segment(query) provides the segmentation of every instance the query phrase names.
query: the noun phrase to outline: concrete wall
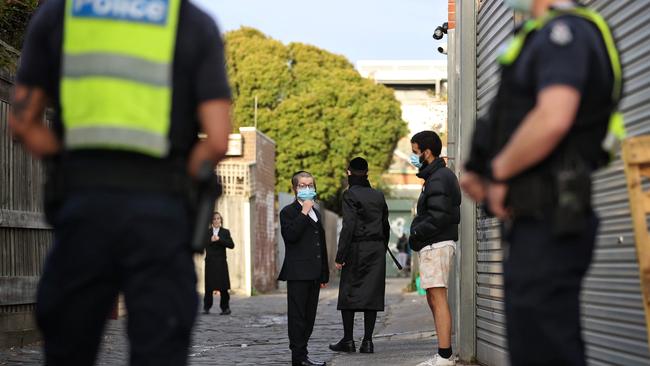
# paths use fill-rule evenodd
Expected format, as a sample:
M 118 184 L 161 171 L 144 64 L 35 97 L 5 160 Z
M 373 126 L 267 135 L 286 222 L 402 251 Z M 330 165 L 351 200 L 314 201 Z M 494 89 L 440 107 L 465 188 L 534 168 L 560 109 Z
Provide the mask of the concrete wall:
M 235 244 L 235 250 L 227 250 L 231 287 L 234 292 L 246 295 L 273 290 L 277 287 L 276 248 L 276 238 L 277 212 L 275 201 L 275 142 L 254 128 L 245 127 L 240 129 L 240 134 L 230 140 L 241 145 L 241 149 L 230 149 L 232 155 L 222 161 L 217 168 L 217 173 L 224 188 L 224 194 L 217 202 L 214 209 L 221 213 L 224 219 L 224 226 L 230 230 Z M 196 269 L 199 280 L 198 289 L 200 293 L 204 293 L 204 255 L 196 255 L 195 260 Z
M 338 277 L 338 272 L 335 268 L 335 261 L 338 244 L 338 235 L 340 231 L 340 223 L 341 219 L 335 212 L 324 209 L 320 210 L 323 221 L 323 227 L 325 231 L 326 240 L 328 255 L 328 261 L 330 273 L 330 278 Z

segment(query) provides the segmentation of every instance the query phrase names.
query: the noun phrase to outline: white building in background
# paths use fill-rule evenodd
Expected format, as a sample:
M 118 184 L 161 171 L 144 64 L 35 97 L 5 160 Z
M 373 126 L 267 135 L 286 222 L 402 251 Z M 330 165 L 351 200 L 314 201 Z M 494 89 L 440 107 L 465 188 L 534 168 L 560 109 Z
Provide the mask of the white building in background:
M 409 164 L 409 157 L 411 153 L 410 138 L 413 134 L 423 130 L 433 130 L 444 136 L 447 132 L 447 60 L 365 60 L 357 62 L 356 68 L 362 77 L 368 78 L 393 89 L 397 100 L 401 103 L 402 117 L 408 124 L 409 135 L 400 140 L 393 156 L 393 162 L 384 178 L 391 188 L 393 196 L 402 197 L 417 197 L 421 189 L 421 182 L 415 175 L 417 171 Z M 446 156 L 446 149 L 444 145 L 442 156 Z

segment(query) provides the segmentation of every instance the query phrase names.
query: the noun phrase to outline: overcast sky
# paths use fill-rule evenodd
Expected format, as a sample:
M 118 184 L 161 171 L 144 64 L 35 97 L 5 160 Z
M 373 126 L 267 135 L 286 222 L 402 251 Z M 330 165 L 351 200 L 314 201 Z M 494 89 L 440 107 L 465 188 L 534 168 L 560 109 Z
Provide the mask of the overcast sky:
M 251 26 L 285 43 L 292 42 L 309 43 L 332 52 L 345 55 L 353 62 L 370 59 L 387 60 L 403 60 L 412 59 L 419 60 L 444 58 L 435 50 L 442 41 L 434 41 L 431 36 L 436 27 L 447 20 L 447 0 L 332 0 L 324 1 L 302 0 L 191 0 L 196 4 L 203 8 L 215 17 L 222 32 L 237 29 L 242 25 Z

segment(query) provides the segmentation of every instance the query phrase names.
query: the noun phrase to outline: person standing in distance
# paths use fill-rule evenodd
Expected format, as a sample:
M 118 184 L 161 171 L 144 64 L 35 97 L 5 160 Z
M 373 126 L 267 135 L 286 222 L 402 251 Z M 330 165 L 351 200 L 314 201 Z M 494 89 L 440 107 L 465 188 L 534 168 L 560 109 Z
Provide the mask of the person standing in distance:
M 187 191 L 201 167 L 213 166 L 225 155 L 230 129 L 230 91 L 227 83 L 222 41 L 213 19 L 186 0 L 159 1 L 156 12 L 107 12 L 96 2 L 49 0 L 38 9 L 30 22 L 21 56 L 8 126 L 15 138 L 34 156 L 48 162 L 50 173 L 45 189 L 47 218 L 54 228 L 54 242 L 46 261 L 37 292 L 36 319 L 44 340 L 44 356 L 46 365 L 92 365 L 95 361 L 105 323 L 118 293 L 124 294 L 128 315 L 128 331 L 131 365 L 184 365 L 187 361 L 192 326 L 197 312 L 196 279 L 190 246 L 192 227 Z M 44 109 L 49 106 L 55 111 L 51 129 L 43 123 Z M 202 130 L 208 137 L 199 141 L 198 134 Z
M 411 225 L 409 241 L 412 250 L 418 252 L 421 287 L 426 290 L 426 297 L 433 316 L 438 340 L 438 351 L 433 358 L 419 364 L 418 366 L 452 366 L 456 364 L 452 350 L 451 339 L 452 319 L 447 297 L 450 269 L 456 249 L 460 219 L 461 192 L 457 178 L 453 172 L 447 167 L 444 159 L 440 157 L 442 146 L 441 138 L 434 131 L 423 131 L 414 135 L 411 140 L 413 154 L 411 158 L 412 164 L 419 169 L 417 176 L 425 180 L 418 200 L 416 215 Z
M 231 236 L 230 231 L 222 226 L 223 219 L 219 211 L 213 214 L 212 226 L 208 231 L 209 240 L 206 246 L 205 265 L 205 277 L 204 310 L 204 314 L 208 314 L 213 304 L 213 291 L 218 290 L 220 294 L 220 305 L 221 311 L 220 315 L 231 315 L 230 305 L 229 307 L 230 296 L 228 292 L 230 288 L 230 280 L 229 276 L 226 249 L 234 249 L 234 243 Z
M 509 355 L 512 366 L 559 365 L 584 366 L 586 362 L 580 319 L 580 292 L 583 278 L 591 262 L 599 220 L 591 207 L 591 172 L 609 162 L 610 141 L 624 136 L 625 130 L 617 107 L 622 95 L 622 70 L 618 52 L 609 26 L 597 12 L 569 0 L 506 0 L 510 7 L 531 16 L 517 31 L 515 38 L 500 57 L 501 79 L 499 90 L 488 114 L 477 122 L 470 155 L 462 181 L 463 188 L 476 202 L 486 202 L 490 212 L 503 221 L 505 307 Z
M 344 331 L 344 336 L 338 343 L 329 345 L 330 350 L 341 352 L 356 352 L 356 347 L 353 336 L 354 320 L 355 312 L 364 312 L 364 335 L 360 349 L 360 353 L 374 353 L 374 346 L 372 339 L 378 311 L 384 311 L 386 266 L 386 253 L 390 230 L 388 219 L 388 208 L 383 193 L 372 188 L 368 179 L 368 162 L 359 156 L 350 161 L 347 171 L 349 187 L 343 194 L 343 218 L 336 259 L 336 268 L 341 271 L 337 309 L 341 311 Z
M 308 357 L 308 342 L 311 336 L 316 316 L 320 289 L 325 287 L 329 280 L 328 257 L 324 230 L 322 224 L 321 215 L 314 205 L 314 201 L 317 195 L 314 177 L 306 171 L 301 171 L 294 174 L 291 181 L 296 198 L 294 202 L 283 208 L 280 213 L 281 234 L 285 244 L 285 258 L 278 279 L 287 282 L 288 318 L 288 331 L 292 361 L 293 366 L 324 366 L 325 363 L 312 360 Z

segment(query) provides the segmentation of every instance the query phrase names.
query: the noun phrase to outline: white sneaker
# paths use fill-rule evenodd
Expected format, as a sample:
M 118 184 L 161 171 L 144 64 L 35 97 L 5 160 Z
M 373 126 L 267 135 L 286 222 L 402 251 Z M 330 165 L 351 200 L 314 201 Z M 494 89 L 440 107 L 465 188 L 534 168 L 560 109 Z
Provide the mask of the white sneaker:
M 435 354 L 433 358 L 423 362 L 417 365 L 418 366 L 455 366 L 456 364 L 455 358 L 453 355 L 448 359 L 443 358 L 439 354 Z

